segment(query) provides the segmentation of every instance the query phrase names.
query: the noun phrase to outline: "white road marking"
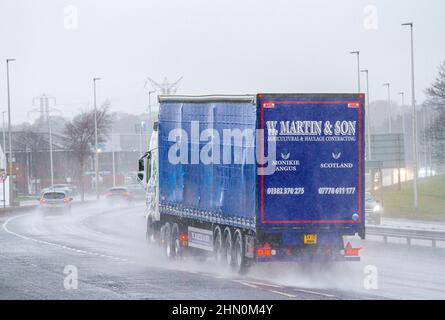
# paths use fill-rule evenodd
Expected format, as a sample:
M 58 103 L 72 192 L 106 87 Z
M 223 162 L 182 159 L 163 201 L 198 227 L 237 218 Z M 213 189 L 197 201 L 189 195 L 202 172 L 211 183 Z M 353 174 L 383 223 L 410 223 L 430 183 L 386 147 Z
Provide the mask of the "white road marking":
M 254 288 L 258 288 L 258 286 L 254 285 L 244 281 L 240 280 L 231 280 L 236 283 L 237 283 L 250 287 Z
M 248 280 L 245 280 L 248 282 L 255 285 L 260 286 L 266 286 L 276 288 L 283 288 L 283 286 L 274 284 L 260 282 Z
M 297 288 L 293 288 L 294 290 L 295 291 L 309 294 L 318 295 L 326 297 L 334 298 L 335 296 L 330 294 L 318 292 L 304 289 Z
M 19 234 L 8 229 L 8 223 L 13 220 L 20 217 L 25 215 L 18 215 L 20 216 L 15 216 L 8 219 L 4 222 L 2 226 L 3 230 L 9 234 L 13 235 L 27 241 L 32 241 L 36 243 L 48 245 L 75 252 L 77 253 L 90 255 L 97 256 L 123 262 L 128 262 L 128 260 L 123 258 L 118 257 L 99 253 L 85 250 L 67 246 L 56 243 L 51 242 L 37 239 L 33 238 L 23 235 Z
M 283 292 L 274 290 L 270 290 L 270 292 L 271 292 L 281 295 L 291 298 L 295 298 L 298 296 L 290 294 Z

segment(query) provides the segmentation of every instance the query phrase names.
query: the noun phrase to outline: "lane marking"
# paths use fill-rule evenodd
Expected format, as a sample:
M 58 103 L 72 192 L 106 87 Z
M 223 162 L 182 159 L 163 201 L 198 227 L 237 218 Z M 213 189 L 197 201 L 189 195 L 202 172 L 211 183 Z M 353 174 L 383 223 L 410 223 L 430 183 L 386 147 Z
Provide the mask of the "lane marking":
M 67 250 L 78 253 L 96 256 L 110 259 L 123 262 L 128 262 L 127 259 L 109 255 L 99 253 L 85 250 L 76 248 L 47 241 L 37 239 L 20 234 L 15 232 L 8 229 L 9 222 L 20 217 L 22 217 L 25 215 L 18 215 L 20 216 L 15 216 L 8 219 L 4 222 L 2 226 L 3 230 L 9 234 L 13 235 L 24 240 L 31 241 L 36 243 L 48 245 Z
M 296 288 L 291 288 L 295 291 L 309 294 L 318 295 L 326 297 L 334 298 L 336 297 L 335 295 L 319 292 L 304 289 Z
M 244 281 L 240 280 L 231 280 L 236 283 L 237 283 L 253 288 L 260 288 L 257 286 Z
M 281 295 L 291 298 L 295 298 L 298 296 L 290 294 L 284 292 L 273 290 L 268 290 L 271 292 Z
M 259 286 L 264 286 L 276 288 L 283 288 L 283 286 L 274 284 L 266 283 L 256 281 L 248 280 L 244 280 L 252 284 Z

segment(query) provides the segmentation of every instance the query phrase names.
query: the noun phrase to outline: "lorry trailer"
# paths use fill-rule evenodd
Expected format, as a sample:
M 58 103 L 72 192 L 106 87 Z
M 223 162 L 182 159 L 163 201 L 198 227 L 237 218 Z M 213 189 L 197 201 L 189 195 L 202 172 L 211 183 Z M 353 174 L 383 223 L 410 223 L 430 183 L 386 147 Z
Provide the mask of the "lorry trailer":
M 147 152 L 139 161 L 139 178 L 146 188 L 146 206 L 147 240 L 161 244 L 168 258 L 178 258 L 189 252 L 206 252 L 214 255 L 217 263 L 226 264 L 238 272 L 245 272 L 252 263 L 279 261 L 297 262 L 358 261 L 360 248 L 353 248 L 345 236 L 365 237 L 364 206 L 364 94 L 266 94 L 252 95 L 220 95 L 198 96 L 166 95 L 159 96 L 160 109 Z

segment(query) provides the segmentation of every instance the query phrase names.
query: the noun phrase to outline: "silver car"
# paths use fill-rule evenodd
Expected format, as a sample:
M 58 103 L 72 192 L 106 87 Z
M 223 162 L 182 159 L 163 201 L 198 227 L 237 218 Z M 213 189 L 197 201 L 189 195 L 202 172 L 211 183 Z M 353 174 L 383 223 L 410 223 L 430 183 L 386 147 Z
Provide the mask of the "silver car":
M 381 223 L 381 219 L 383 214 L 383 208 L 381 204 L 373 198 L 372 194 L 369 192 L 365 192 L 365 218 L 366 222 L 373 224 L 379 225 Z
M 55 190 L 57 191 L 48 191 L 44 192 L 38 200 L 40 204 L 40 209 L 45 212 L 53 212 L 57 213 L 61 212 L 66 213 L 71 213 L 71 203 L 73 198 L 69 197 L 66 192 Z

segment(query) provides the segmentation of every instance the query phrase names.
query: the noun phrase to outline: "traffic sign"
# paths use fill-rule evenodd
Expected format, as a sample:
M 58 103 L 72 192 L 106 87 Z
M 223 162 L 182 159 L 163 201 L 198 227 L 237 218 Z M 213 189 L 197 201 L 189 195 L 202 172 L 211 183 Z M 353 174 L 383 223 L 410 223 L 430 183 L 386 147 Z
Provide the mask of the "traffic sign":
M 401 168 L 405 167 L 405 162 L 404 141 L 403 134 L 372 134 L 371 137 L 371 153 L 373 161 L 380 161 L 379 168 L 382 169 Z

